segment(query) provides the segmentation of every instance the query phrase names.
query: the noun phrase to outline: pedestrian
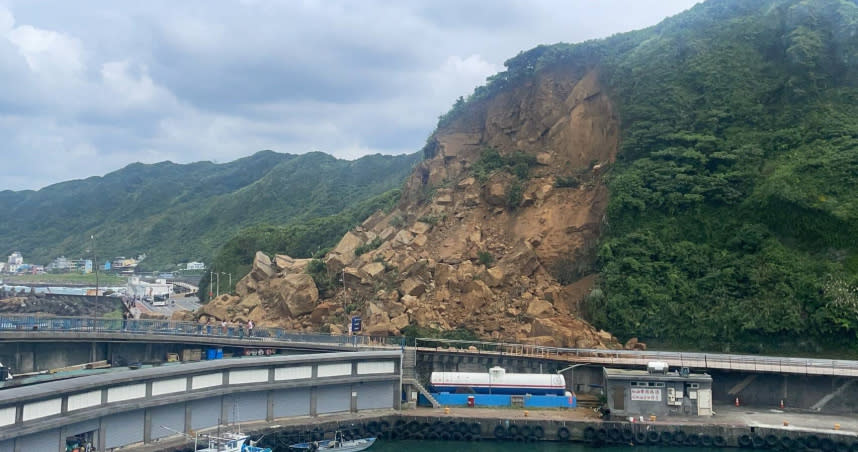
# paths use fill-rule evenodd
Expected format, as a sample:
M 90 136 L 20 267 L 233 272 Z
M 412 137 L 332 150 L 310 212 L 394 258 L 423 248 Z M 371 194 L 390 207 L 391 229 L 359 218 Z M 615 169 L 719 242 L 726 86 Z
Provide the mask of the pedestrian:
M 208 316 L 206 319 L 206 334 L 210 336 L 212 331 L 211 320 L 210 316 L 209 318 Z
M 225 319 L 221 321 L 222 333 L 224 335 L 228 334 L 227 333 L 227 323 Z
M 242 322 L 238 321 L 238 328 L 239 338 L 242 339 L 243 339 L 244 335 L 244 325 Z
M 249 337 L 253 337 L 253 331 L 254 325 L 252 321 L 253 320 L 248 320 L 248 335 Z

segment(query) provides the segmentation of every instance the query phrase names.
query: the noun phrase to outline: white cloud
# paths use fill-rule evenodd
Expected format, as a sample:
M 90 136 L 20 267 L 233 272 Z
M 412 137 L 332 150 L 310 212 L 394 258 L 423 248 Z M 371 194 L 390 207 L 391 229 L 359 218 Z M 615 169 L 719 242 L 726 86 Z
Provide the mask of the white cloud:
M 53 77 L 77 77 L 84 69 L 81 54 L 81 45 L 78 39 L 53 31 L 40 29 L 27 25 L 23 25 L 14 28 L 7 32 L 7 39 L 18 47 L 19 51 L 25 58 L 31 70 L 36 73 Z
M 695 0 L 608 0 L 597 2 L 578 0 L 498 0 L 489 4 L 466 0 L 432 0 L 409 2 L 329 0 L 212 2 L 208 0 L 125 2 L 94 0 L 81 4 L 61 0 L 17 1 L 11 10 L 0 6 L 0 148 L 5 163 L 0 168 L 0 189 L 36 188 L 64 180 L 104 174 L 133 162 L 231 160 L 265 149 L 295 153 L 319 150 L 348 159 L 371 153 L 417 152 L 438 119 L 459 96 L 467 96 L 489 76 L 503 69 L 502 61 L 540 43 L 574 42 L 649 25 L 694 4 Z

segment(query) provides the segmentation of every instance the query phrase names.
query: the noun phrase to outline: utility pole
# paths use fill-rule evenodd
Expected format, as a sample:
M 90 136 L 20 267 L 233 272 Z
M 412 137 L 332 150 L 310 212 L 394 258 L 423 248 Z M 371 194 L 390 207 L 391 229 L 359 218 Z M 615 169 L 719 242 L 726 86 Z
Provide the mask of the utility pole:
M 209 301 L 211 301 L 213 294 L 213 288 L 212 290 L 214 283 L 213 285 L 214 278 L 213 274 L 214 274 L 211 270 L 210 272 L 210 277 L 209 296 Z
M 215 296 L 219 297 L 219 274 L 221 273 L 215 272 L 216 278 L 216 285 L 217 283 L 216 293 L 217 295 Z

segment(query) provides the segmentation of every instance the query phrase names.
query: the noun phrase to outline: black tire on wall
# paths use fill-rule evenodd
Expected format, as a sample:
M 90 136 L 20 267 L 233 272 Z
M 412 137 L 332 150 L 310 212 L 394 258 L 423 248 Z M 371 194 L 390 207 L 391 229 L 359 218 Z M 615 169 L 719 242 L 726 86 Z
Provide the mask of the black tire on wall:
M 475 436 L 480 435 L 482 431 L 481 429 L 481 425 L 475 422 L 470 424 L 469 431 L 470 434 Z
M 498 439 L 502 439 L 506 438 L 507 434 L 507 432 L 505 428 L 501 425 L 497 425 L 494 429 L 493 431 L 494 437 Z
M 660 436 L 661 436 L 659 432 L 654 430 L 652 430 L 647 433 L 647 442 L 650 444 L 657 444 L 660 440 Z
M 562 441 L 568 441 L 571 435 L 570 436 L 570 431 L 564 426 L 562 426 L 558 429 L 557 434 L 557 438 Z

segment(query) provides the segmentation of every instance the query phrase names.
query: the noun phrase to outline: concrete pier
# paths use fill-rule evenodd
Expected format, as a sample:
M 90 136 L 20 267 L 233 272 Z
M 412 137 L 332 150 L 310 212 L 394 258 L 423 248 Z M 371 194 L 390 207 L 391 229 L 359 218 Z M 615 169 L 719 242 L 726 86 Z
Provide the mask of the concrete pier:
M 332 432 L 340 431 L 352 436 L 377 436 L 382 441 L 389 439 L 534 442 L 539 441 L 567 441 L 600 444 L 676 445 L 708 447 L 747 447 L 789 450 L 799 450 L 797 444 L 802 444 L 801 450 L 858 450 L 858 419 L 845 417 L 794 412 L 761 411 L 724 406 L 716 408 L 716 415 L 709 418 L 671 418 L 630 422 L 626 420 L 603 420 L 587 409 L 561 410 L 536 410 L 472 408 L 420 408 L 398 412 L 385 410 L 327 416 L 296 418 L 242 425 L 243 430 L 255 437 L 265 435 L 261 444 L 270 447 L 284 447 L 289 444 L 330 437 Z M 163 438 L 159 443 L 128 447 L 123 450 L 139 452 L 189 451 L 187 438 Z

